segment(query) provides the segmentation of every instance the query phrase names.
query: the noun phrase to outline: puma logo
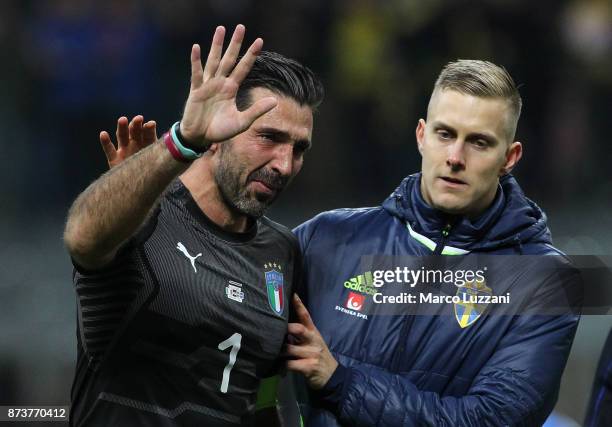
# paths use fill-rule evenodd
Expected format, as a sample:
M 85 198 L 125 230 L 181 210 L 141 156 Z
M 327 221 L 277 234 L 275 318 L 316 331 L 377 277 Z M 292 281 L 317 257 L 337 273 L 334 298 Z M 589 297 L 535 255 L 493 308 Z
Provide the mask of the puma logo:
M 202 256 L 202 253 L 199 253 L 195 256 L 191 256 L 188 252 L 185 246 L 180 242 L 178 242 L 177 245 L 176 249 L 177 249 L 183 253 L 190 261 L 195 273 L 197 273 L 197 270 L 195 265 L 195 261 L 198 257 Z

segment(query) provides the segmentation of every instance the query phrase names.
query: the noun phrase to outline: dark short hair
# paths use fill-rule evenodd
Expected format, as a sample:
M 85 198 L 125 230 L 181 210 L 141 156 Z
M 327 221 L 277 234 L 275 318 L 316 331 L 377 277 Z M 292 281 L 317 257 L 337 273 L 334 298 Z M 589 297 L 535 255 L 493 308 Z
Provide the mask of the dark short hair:
M 323 101 L 324 89 L 320 80 L 310 69 L 296 61 L 274 52 L 262 51 L 256 59 L 254 64 L 249 73 L 240 86 L 236 98 L 237 108 L 242 111 L 251 106 L 250 90 L 257 87 L 265 88 L 277 94 L 293 99 L 301 105 L 307 105 L 314 111 Z

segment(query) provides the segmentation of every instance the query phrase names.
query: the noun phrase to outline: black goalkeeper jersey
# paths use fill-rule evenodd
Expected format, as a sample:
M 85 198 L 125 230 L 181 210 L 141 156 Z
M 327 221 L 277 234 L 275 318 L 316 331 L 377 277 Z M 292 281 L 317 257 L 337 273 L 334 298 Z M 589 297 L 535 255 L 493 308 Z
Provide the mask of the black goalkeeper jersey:
M 186 188 L 177 180 L 171 187 L 150 219 L 108 267 L 93 273 L 76 266 L 74 276 L 78 307 L 78 360 L 72 391 L 71 426 L 222 426 L 251 425 L 260 378 L 275 374 L 286 332 L 293 281 L 299 277 L 300 256 L 296 239 L 289 230 L 263 217 L 246 233 L 229 233 L 216 226 L 200 210 Z

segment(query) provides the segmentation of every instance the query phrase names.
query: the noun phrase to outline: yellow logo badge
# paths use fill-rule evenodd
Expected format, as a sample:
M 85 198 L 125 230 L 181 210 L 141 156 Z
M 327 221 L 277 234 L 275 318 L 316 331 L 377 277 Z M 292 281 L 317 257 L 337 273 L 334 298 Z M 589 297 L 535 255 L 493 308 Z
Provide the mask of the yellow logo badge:
M 454 304 L 455 317 L 460 327 L 465 328 L 474 323 L 484 312 L 489 304 L 492 294 L 492 289 L 486 286 L 486 282 L 484 280 L 480 282 L 476 281 L 467 282 L 464 286 L 458 288 L 456 295 L 460 298 L 460 301 Z

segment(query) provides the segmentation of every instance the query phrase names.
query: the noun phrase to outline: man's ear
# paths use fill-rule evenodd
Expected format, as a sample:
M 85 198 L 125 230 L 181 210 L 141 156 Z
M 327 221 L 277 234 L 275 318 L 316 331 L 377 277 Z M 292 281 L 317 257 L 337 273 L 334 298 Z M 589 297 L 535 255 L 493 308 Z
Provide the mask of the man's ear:
M 424 142 L 425 136 L 426 123 L 425 120 L 421 118 L 418 122 L 416 129 L 416 139 L 419 152 L 422 154 L 422 147 Z
M 507 150 L 505 158 L 505 162 L 503 166 L 500 170 L 499 175 L 500 176 L 510 173 L 522 157 L 522 144 L 516 140 L 515 142 L 511 143 Z

